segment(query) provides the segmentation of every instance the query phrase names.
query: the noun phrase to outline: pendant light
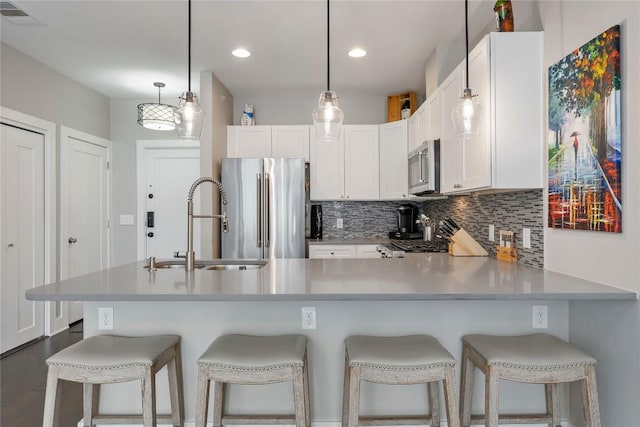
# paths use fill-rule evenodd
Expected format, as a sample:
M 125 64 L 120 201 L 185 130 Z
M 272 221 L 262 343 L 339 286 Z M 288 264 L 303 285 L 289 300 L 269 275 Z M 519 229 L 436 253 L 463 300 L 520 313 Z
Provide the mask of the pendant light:
M 196 94 L 191 91 L 191 0 L 188 0 L 188 91 L 182 93 L 180 100 L 178 109 L 175 114 L 174 117 L 178 137 L 182 139 L 200 139 L 202 132 L 204 121 L 204 112 L 199 103 Z
M 158 103 L 145 103 L 139 104 L 137 108 L 138 114 L 137 123 L 145 128 L 154 130 L 167 131 L 175 129 L 174 115 L 177 107 L 165 104 L 161 104 L 160 99 L 160 94 L 161 88 L 165 87 L 165 84 L 161 82 L 154 82 L 153 85 L 158 88 Z
M 327 0 L 327 90 L 321 93 L 318 108 L 313 111 L 313 120 L 316 133 L 316 139 L 321 140 L 333 140 L 339 138 L 344 116 L 343 112 L 338 105 L 338 98 L 335 92 L 330 90 L 330 13 L 329 0 Z
M 465 63 L 466 67 L 465 80 L 465 88 L 462 95 L 452 113 L 455 128 L 458 135 L 467 138 L 480 133 L 482 114 L 482 108 L 477 99 L 478 94 L 474 95 L 469 86 L 469 46 L 468 23 L 468 0 L 465 0 L 465 40 L 466 58 Z

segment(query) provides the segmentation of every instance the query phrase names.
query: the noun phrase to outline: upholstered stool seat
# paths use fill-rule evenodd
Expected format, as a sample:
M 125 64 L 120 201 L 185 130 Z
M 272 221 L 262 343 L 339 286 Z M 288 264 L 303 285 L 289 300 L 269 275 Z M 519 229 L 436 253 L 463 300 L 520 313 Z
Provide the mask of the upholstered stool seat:
M 60 351 L 47 359 L 48 371 L 43 422 L 43 426 L 53 426 L 55 422 L 59 379 L 84 383 L 84 426 L 92 426 L 99 424 L 120 424 L 143 423 L 144 427 L 156 426 L 158 420 L 171 423 L 175 426 L 182 426 L 184 421 L 179 336 L 169 335 L 134 337 L 104 335 L 89 337 Z M 142 415 L 102 415 L 98 413 L 99 399 L 99 388 L 101 384 L 124 382 L 140 380 L 142 389 Z M 164 366 L 168 367 L 170 396 L 172 415 L 157 416 L 155 409 L 155 374 Z
M 198 360 L 198 384 L 196 412 L 196 427 L 206 426 L 209 396 L 210 382 L 214 382 L 214 394 L 213 425 L 218 427 L 227 424 L 294 424 L 298 427 L 310 427 L 310 409 L 306 345 L 308 339 L 302 335 L 258 336 L 230 334 L 218 337 Z M 294 403 L 294 416 L 242 415 L 229 415 L 222 413 L 226 384 L 242 384 L 257 385 L 274 383 L 292 380 Z
M 595 369 L 596 360 L 579 349 L 554 336 L 546 334 L 533 334 L 518 336 L 468 335 L 463 338 L 463 357 L 461 395 L 461 413 L 463 426 L 467 426 L 476 421 L 491 427 L 508 423 L 547 423 L 551 426 L 560 426 L 559 401 L 559 384 L 582 380 L 582 393 L 585 419 L 588 427 L 600 426 Z M 526 383 L 545 384 L 547 413 L 538 415 L 498 415 L 499 389 L 500 379 Z M 485 414 L 481 416 L 471 416 L 471 399 L 473 391 L 474 366 L 485 374 Z
M 356 427 L 360 425 L 390 425 L 423 424 L 440 426 L 438 381 L 443 380 L 448 426 L 459 427 L 459 416 L 457 412 L 457 395 L 455 387 L 455 359 L 434 337 L 423 335 L 399 336 L 395 337 L 363 336 L 349 336 L 345 341 L 345 366 L 343 400 L 343 414 L 342 423 L 344 427 Z M 393 385 L 428 384 L 428 390 L 430 413 L 425 416 L 389 417 L 360 416 L 359 411 L 361 381 Z

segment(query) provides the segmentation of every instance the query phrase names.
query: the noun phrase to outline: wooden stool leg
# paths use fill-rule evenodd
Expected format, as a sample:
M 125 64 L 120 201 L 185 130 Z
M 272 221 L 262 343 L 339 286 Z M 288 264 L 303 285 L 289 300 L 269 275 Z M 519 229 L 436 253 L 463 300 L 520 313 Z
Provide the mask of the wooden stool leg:
M 582 383 L 581 387 L 584 413 L 587 427 L 600 427 L 600 419 L 597 386 L 594 366 L 585 366 L 585 379 L 580 383 Z
M 180 352 L 179 344 L 174 347 L 174 353 L 175 357 L 169 361 L 167 365 L 168 373 L 172 420 L 174 427 L 182 427 L 184 423 L 184 403 L 182 385 L 182 378 Z
M 349 419 L 349 405 L 350 383 L 350 370 L 349 366 L 348 355 L 345 356 L 343 387 L 343 396 L 342 419 L 342 427 L 347 427 Z
M 56 409 L 59 402 L 59 395 L 58 391 L 59 387 L 58 374 L 58 368 L 54 366 L 49 366 L 48 370 L 46 388 L 45 400 L 43 418 L 43 427 L 52 427 L 57 426 L 57 413 Z
M 559 393 L 559 384 L 545 384 L 547 413 L 551 416 L 552 420 L 551 424 L 549 424 L 549 427 L 559 427 L 560 425 Z
M 145 374 L 141 381 L 142 383 L 142 400 L 143 422 L 143 427 L 155 427 L 157 422 L 156 419 L 156 408 L 155 377 L 150 367 L 145 370 Z
M 304 363 L 303 368 L 304 391 L 305 405 L 305 423 L 306 427 L 311 427 L 310 406 L 309 382 L 308 365 L 307 356 L 305 351 Z
M 291 367 L 293 372 L 292 374 L 293 392 L 295 417 L 296 421 L 296 427 L 306 427 L 305 400 L 304 390 L 303 367 Z
M 350 380 L 349 378 L 350 385 L 349 394 L 348 423 L 348 427 L 359 427 L 359 413 L 360 391 L 360 367 L 354 366 L 356 367 L 350 367 Z
M 206 367 L 199 365 L 198 368 L 197 387 L 196 402 L 195 427 L 205 427 L 207 419 L 207 415 L 209 398 L 209 391 L 210 385 Z
M 471 403 L 473 391 L 474 371 L 475 366 L 468 356 L 468 349 L 465 343 L 463 346 L 463 350 L 461 372 L 461 382 L 460 391 L 461 395 L 460 404 L 460 414 L 461 422 L 464 427 L 469 427 L 471 424 Z
M 429 399 L 429 405 L 431 417 L 431 427 L 440 427 L 440 419 L 439 396 L 439 391 L 438 382 L 431 382 L 427 383 Z
M 214 381 L 214 398 L 213 421 L 213 427 L 221 427 L 222 425 L 223 412 L 224 408 L 225 391 L 226 383 Z
M 92 419 L 98 414 L 99 406 L 99 402 L 100 384 L 83 383 L 83 418 L 84 426 L 94 427 L 95 423 Z
M 455 368 L 452 366 L 444 368 L 444 377 L 443 384 L 447 417 L 447 427 L 460 427 L 460 421 L 459 414 L 457 410 L 458 406 L 458 401 L 456 389 L 456 381 Z
M 498 425 L 499 388 L 500 387 L 499 376 L 490 365 L 485 375 L 485 427 L 497 427 Z

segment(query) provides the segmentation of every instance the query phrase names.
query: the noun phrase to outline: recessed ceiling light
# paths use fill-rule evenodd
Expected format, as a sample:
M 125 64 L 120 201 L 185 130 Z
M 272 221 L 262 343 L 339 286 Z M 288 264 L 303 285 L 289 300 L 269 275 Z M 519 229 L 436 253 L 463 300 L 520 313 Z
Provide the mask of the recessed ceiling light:
M 245 58 L 250 56 L 251 54 L 252 53 L 243 48 L 239 48 L 232 51 L 232 55 L 233 55 L 240 58 Z
M 366 50 L 359 48 L 355 48 L 348 52 L 349 57 L 358 58 L 366 56 L 367 52 Z

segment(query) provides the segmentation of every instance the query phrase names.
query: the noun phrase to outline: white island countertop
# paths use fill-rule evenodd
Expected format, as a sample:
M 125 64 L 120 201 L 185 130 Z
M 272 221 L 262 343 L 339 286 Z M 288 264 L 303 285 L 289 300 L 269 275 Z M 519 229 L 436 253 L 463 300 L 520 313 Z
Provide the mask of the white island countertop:
M 153 273 L 144 268 L 146 262 L 137 262 L 35 288 L 26 292 L 27 299 L 45 301 L 51 300 L 70 301 L 268 301 L 425 300 L 637 300 L 636 293 L 558 273 L 517 264 L 504 263 L 493 258 L 479 257 L 453 257 L 446 254 L 410 254 L 405 258 L 371 259 L 270 259 L 265 267 L 252 270 L 228 270 L 224 271 L 198 270 L 187 272 L 181 269 L 159 269 Z

